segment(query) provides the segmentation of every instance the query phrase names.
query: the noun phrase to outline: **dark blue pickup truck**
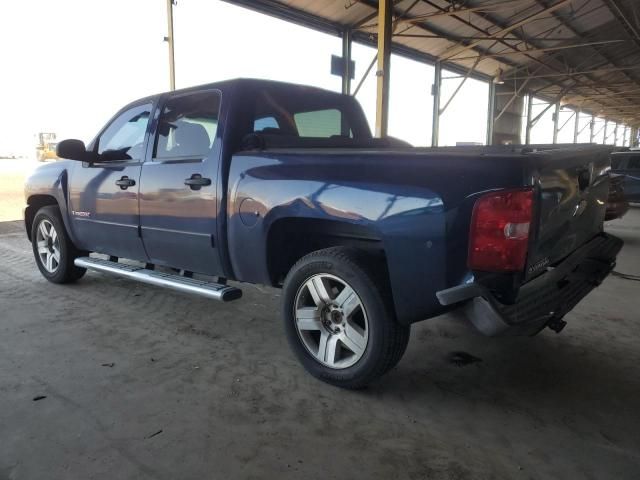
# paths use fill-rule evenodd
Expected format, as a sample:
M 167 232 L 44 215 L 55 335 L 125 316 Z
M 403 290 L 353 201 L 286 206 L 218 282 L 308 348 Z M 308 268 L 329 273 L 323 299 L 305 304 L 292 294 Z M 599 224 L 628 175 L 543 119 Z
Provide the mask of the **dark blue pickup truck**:
M 256 80 L 232 80 L 140 99 L 121 109 L 88 146 L 75 139 L 58 143 L 58 155 L 69 160 L 40 166 L 26 182 L 25 224 L 39 270 L 51 282 L 65 283 L 77 280 L 89 269 L 225 301 L 240 298 L 241 290 L 226 280 L 272 285 L 283 289 L 282 317 L 292 349 L 308 372 L 334 385 L 356 389 L 388 371 L 400 360 L 408 343 L 411 324 L 458 308 L 484 334 L 534 334 L 547 326 L 558 331 L 564 326 L 563 316 L 610 273 L 623 242 L 602 231 L 608 190 L 609 149 L 595 146 L 547 147 L 518 146 L 418 149 L 391 138 L 373 138 L 359 104 L 351 97 L 304 86 Z

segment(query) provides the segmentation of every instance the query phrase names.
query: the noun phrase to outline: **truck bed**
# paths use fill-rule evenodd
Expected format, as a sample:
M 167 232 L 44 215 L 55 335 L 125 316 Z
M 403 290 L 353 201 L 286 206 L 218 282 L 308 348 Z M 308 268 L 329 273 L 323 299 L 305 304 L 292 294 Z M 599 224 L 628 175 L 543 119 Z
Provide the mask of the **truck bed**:
M 267 232 L 270 225 L 281 216 L 292 215 L 344 221 L 368 228 L 380 238 L 388 255 L 392 282 L 406 287 L 394 290 L 396 305 L 401 317 L 416 321 L 443 311 L 434 294 L 425 297 L 424 291 L 433 292 L 465 283 L 474 278 L 501 293 L 505 302 L 514 299 L 520 286 L 559 262 L 601 232 L 608 190 L 609 148 L 594 146 L 561 146 L 555 149 L 517 146 L 484 147 L 410 148 L 394 145 L 373 147 L 342 139 L 314 139 L 288 140 L 279 136 L 260 135 L 264 138 L 252 147 L 233 155 L 229 179 L 231 210 L 237 209 L 244 199 L 260 197 L 265 215 L 263 227 Z M 536 205 L 526 269 L 517 276 L 468 271 L 466 254 L 471 213 L 476 199 L 491 190 L 533 187 Z M 251 247 L 245 243 L 242 228 L 230 220 L 229 232 L 231 256 L 234 264 L 259 276 L 256 266 L 244 265 L 242 252 Z M 414 224 L 418 218 L 424 219 L 419 225 Z

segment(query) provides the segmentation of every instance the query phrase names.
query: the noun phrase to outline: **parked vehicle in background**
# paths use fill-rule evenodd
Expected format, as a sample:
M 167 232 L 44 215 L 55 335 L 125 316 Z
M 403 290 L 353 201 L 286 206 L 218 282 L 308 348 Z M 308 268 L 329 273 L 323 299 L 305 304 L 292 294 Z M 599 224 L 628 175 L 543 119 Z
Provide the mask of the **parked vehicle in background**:
M 56 139 L 56 134 L 49 132 L 39 132 L 37 135 L 36 155 L 36 159 L 40 162 L 44 162 L 44 161 L 58 158 L 56 151 L 57 144 Z
M 547 327 L 559 332 L 565 325 L 563 317 L 611 272 L 622 241 L 602 231 L 609 186 L 609 148 L 600 146 L 549 147 L 545 149 L 517 146 L 414 149 L 397 140 L 373 138 L 361 107 L 352 96 L 291 84 L 254 80 L 233 80 L 147 97 L 122 108 L 87 147 L 79 139 L 59 142 L 58 155 L 71 160 L 40 166 L 26 182 L 25 224 L 38 267 L 45 278 L 56 283 L 74 282 L 90 269 L 225 301 L 239 299 L 241 290 L 227 284 L 227 279 L 282 288 L 282 319 L 292 351 L 311 374 L 338 387 L 360 388 L 394 367 L 406 350 L 411 324 L 459 308 L 484 335 L 532 335 Z
M 629 202 L 640 202 L 640 150 L 631 150 L 623 152 L 615 152 L 611 154 L 611 172 L 617 174 L 624 176 L 623 188 L 624 194 Z
M 610 173 L 609 186 L 609 194 L 607 200 L 607 205 L 605 217 L 605 222 L 623 217 L 629 209 L 629 203 L 624 192 L 624 186 L 625 176 L 620 174 Z

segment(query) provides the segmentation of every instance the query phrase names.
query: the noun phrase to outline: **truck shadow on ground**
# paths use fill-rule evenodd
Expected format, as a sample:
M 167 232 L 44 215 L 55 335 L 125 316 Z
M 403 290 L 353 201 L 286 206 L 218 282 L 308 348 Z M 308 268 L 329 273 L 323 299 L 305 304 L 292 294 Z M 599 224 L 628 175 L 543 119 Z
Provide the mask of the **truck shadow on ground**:
M 580 332 L 557 335 L 550 332 L 543 332 L 534 338 L 505 338 L 489 339 L 470 332 L 461 333 L 458 327 L 443 327 L 441 318 L 438 326 L 420 326 L 415 330 L 431 333 L 418 336 L 397 368 L 362 394 L 385 397 L 394 396 L 412 403 L 458 405 L 462 409 L 496 410 L 503 413 L 518 412 L 525 415 L 540 425 L 556 422 L 567 425 L 570 429 L 579 423 L 582 430 L 596 429 L 609 438 L 617 436 L 621 442 L 640 446 L 640 440 L 628 433 L 606 434 L 602 430 L 629 432 L 627 425 L 640 425 L 640 411 L 630 406 L 634 399 L 640 398 L 640 365 L 637 353 L 630 344 L 616 341 L 615 336 L 596 335 L 603 337 L 600 345 Z M 451 352 L 446 348 L 456 343 L 455 348 L 480 359 L 462 366 L 452 361 Z M 452 340 L 438 346 L 436 337 L 442 337 L 443 330 Z M 624 320 L 611 318 L 593 319 L 614 324 Z

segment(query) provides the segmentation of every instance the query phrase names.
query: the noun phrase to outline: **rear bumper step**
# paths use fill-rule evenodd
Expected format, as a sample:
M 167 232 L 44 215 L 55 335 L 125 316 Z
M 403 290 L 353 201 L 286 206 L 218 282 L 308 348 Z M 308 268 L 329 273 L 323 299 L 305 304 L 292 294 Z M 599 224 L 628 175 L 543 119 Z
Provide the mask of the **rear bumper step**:
M 436 292 L 442 305 L 460 304 L 466 316 L 477 329 L 486 335 L 534 335 L 547 325 L 558 333 L 564 326 L 563 317 L 577 305 L 586 295 L 603 281 L 615 266 L 615 259 L 623 244 L 622 240 L 605 233 L 601 233 L 575 251 L 556 266 L 521 286 L 515 303 L 505 304 L 500 302 L 483 286 L 472 283 Z
M 185 293 L 194 294 L 221 301 L 229 301 L 238 299 L 243 295 L 241 290 L 231 286 L 169 274 L 140 267 L 119 263 L 97 258 L 81 257 L 74 260 L 75 265 L 86 269 L 115 275 L 148 284 L 168 288 Z

